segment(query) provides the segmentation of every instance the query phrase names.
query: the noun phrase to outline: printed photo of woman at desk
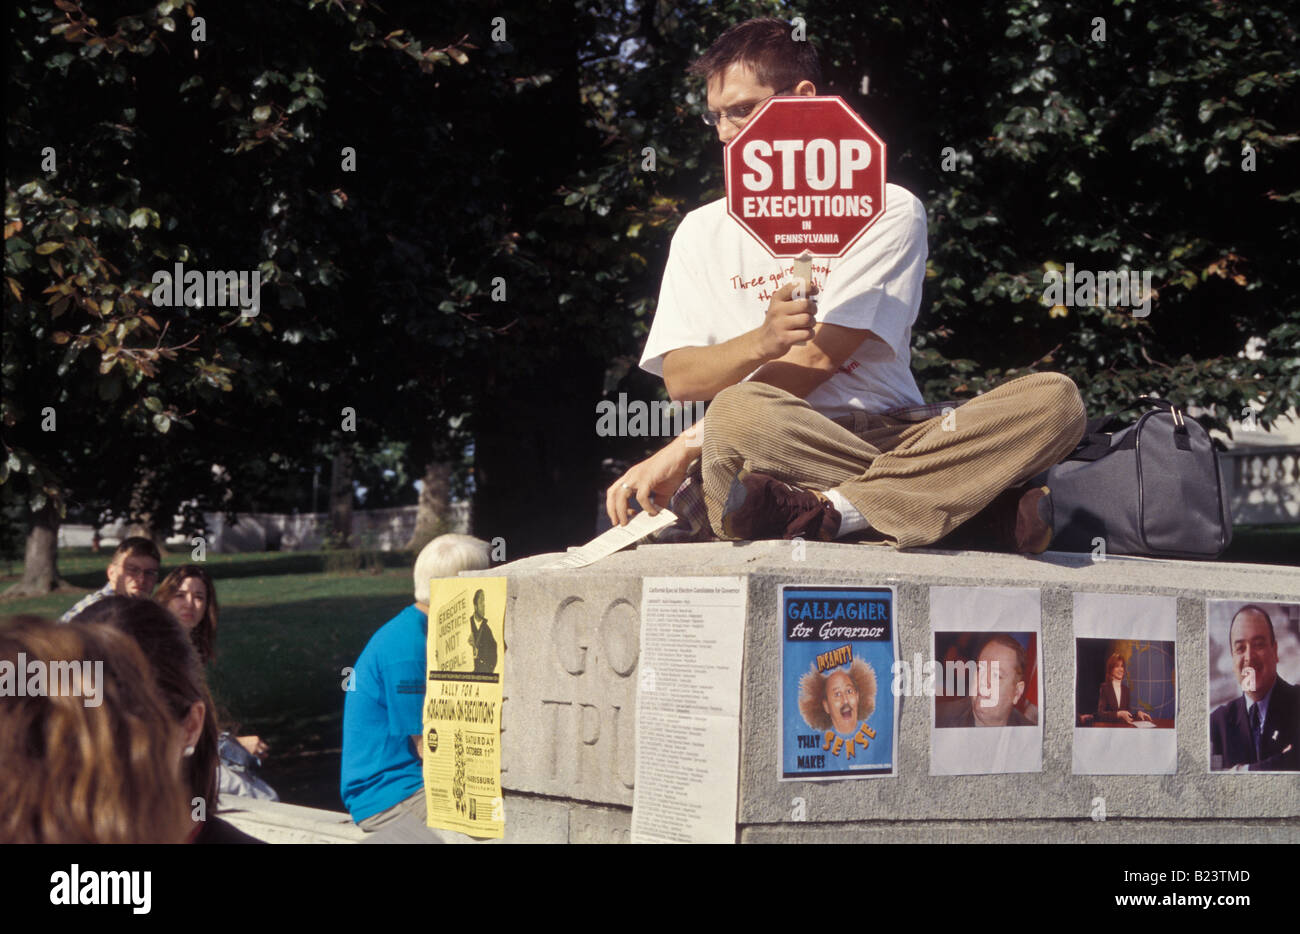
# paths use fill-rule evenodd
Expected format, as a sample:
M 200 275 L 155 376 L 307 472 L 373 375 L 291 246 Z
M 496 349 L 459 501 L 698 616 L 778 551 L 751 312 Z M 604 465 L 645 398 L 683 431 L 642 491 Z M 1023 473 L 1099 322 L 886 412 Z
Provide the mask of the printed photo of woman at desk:
M 1178 601 L 1172 597 L 1125 594 L 1075 593 L 1074 602 L 1075 656 L 1075 713 L 1072 772 L 1077 775 L 1165 775 L 1177 772 L 1178 749 L 1176 723 L 1178 714 L 1175 640 Z
M 1076 640 L 1077 684 L 1076 691 L 1076 726 L 1129 729 L 1173 728 L 1175 712 L 1175 685 L 1172 643 L 1159 641 L 1080 638 Z
M 1125 680 L 1126 666 L 1124 657 L 1118 651 L 1110 654 L 1106 663 L 1107 679 L 1101 684 L 1095 717 L 1098 722 L 1116 722 L 1120 721 L 1131 724 L 1135 722 L 1151 722 L 1152 718 L 1143 710 L 1134 710 L 1131 704 L 1131 692 Z

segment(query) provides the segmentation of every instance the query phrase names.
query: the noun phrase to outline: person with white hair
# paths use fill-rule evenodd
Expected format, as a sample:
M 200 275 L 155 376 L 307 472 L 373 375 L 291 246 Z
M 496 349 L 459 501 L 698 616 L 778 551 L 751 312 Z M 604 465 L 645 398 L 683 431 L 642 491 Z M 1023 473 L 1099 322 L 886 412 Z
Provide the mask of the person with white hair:
M 431 579 L 453 577 L 463 571 L 489 568 L 489 543 L 468 535 L 446 534 L 432 540 L 420 553 L 414 565 L 414 603 L 389 620 L 372 636 L 356 662 L 345 689 L 341 783 L 341 796 L 355 823 L 370 834 L 364 842 L 437 842 L 448 839 L 444 832 L 427 829 L 420 746 L 426 677 L 426 646 Z

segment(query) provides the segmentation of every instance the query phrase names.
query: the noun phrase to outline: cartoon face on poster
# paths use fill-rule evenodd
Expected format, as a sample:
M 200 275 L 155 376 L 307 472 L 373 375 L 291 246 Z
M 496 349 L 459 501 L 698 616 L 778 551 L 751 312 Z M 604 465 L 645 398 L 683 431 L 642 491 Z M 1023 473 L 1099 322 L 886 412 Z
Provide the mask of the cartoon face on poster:
M 782 651 L 781 732 L 781 780 L 818 780 L 893 776 L 896 762 L 897 710 L 890 679 L 896 657 L 894 589 L 887 587 L 826 587 L 786 585 L 781 588 Z

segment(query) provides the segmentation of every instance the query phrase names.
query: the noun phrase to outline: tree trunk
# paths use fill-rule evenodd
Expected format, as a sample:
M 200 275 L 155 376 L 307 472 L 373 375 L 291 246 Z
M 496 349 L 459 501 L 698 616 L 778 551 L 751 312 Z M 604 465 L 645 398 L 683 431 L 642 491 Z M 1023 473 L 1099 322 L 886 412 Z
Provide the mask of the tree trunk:
M 418 551 L 438 535 L 451 530 L 450 501 L 450 487 L 451 467 L 448 463 L 432 462 L 427 464 L 422 479 L 422 488 L 418 499 L 416 524 L 410 539 L 406 544 L 407 550 Z
M 583 544 L 595 535 L 597 518 L 596 501 L 601 482 L 593 414 L 604 370 L 603 360 L 584 359 L 575 352 L 548 378 L 545 393 L 519 385 L 477 400 L 476 422 L 484 427 L 477 430 L 474 459 L 475 496 L 472 527 L 475 535 L 489 541 L 502 536 L 510 560 L 542 552 L 562 552 L 569 545 Z M 578 417 L 556 418 L 556 412 L 583 413 Z
M 159 533 L 158 524 L 160 506 L 153 490 L 154 480 L 156 473 L 155 469 L 146 465 L 142 459 L 140 472 L 133 488 L 129 504 L 129 521 L 124 533 L 126 537 L 143 537 L 153 542 L 163 556 L 167 553 L 165 546 L 166 534 Z
M 31 514 L 26 542 L 23 578 L 18 584 L 6 591 L 6 596 L 38 596 L 47 594 L 67 584 L 59 577 L 57 565 L 57 545 L 59 517 L 54 507 L 48 503 L 41 510 Z
M 530 308 L 530 297 L 516 289 L 508 297 L 517 312 L 533 315 L 537 321 L 526 344 L 502 344 L 502 355 L 484 362 L 483 384 L 475 398 L 474 498 L 472 527 L 476 535 L 490 542 L 501 537 L 509 560 L 587 542 L 595 533 L 600 470 L 594 414 L 607 364 L 603 352 L 576 338 L 565 318 L 540 302 Z M 551 17 L 538 21 L 529 44 L 539 57 L 535 67 L 553 76 L 529 108 L 512 112 L 511 129 L 521 139 L 579 139 L 586 133 L 579 84 L 579 31 Z M 519 193 L 510 206 L 514 216 L 546 218 L 554 203 L 554 190 L 573 176 L 575 150 L 549 145 L 512 148 L 507 169 L 516 180 Z M 571 275 L 572 263 L 582 263 L 583 246 L 551 268 L 556 278 Z M 529 367 L 518 368 L 514 354 L 527 355 Z
M 330 512 L 330 528 L 328 540 L 331 546 L 342 548 L 349 547 L 352 530 L 353 498 L 352 471 L 352 454 L 350 450 L 340 449 L 335 454 L 332 460 L 329 506 Z
M 141 537 L 151 540 L 159 549 L 161 555 L 166 553 L 163 543 L 163 539 L 154 528 L 151 516 L 137 519 L 128 523 L 124 531 L 124 537 Z

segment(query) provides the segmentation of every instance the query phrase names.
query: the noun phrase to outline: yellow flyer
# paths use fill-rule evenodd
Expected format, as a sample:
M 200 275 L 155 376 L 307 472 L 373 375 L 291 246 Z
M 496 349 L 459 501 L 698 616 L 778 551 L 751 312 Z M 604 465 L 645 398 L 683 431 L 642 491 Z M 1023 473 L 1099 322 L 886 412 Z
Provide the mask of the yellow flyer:
M 507 578 L 461 577 L 431 580 L 427 657 L 428 674 L 423 725 L 423 770 L 429 826 L 466 833 L 479 838 L 501 838 L 504 834 L 504 811 L 500 780 L 500 739 L 505 610 Z

